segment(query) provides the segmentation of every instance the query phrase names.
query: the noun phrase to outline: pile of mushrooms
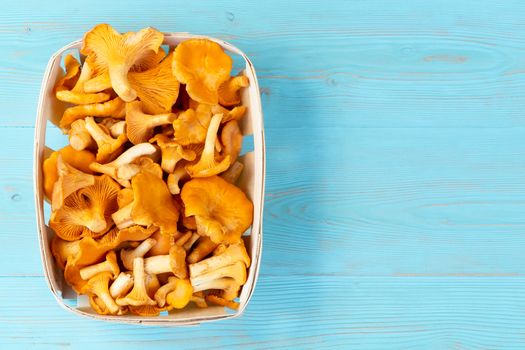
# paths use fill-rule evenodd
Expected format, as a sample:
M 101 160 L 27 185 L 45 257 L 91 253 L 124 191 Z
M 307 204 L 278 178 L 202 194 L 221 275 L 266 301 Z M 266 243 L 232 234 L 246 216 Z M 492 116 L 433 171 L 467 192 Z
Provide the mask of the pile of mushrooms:
M 71 55 L 64 58 L 65 75 L 55 84 L 55 97 L 68 105 L 57 124 L 68 135 L 69 145 L 52 153 L 43 163 L 44 193 L 51 206 L 49 225 L 56 234 L 51 243 L 51 250 L 58 266 L 63 270 L 65 281 L 78 293 L 88 295 L 91 307 L 99 314 L 110 315 L 134 314 L 148 316 L 186 307 L 191 302 L 202 308 L 212 304 L 238 308 L 236 300 L 246 279 L 250 260 L 241 237 L 253 222 L 253 204 L 236 184 L 244 166 L 237 159 L 241 151 L 242 137 L 239 122 L 247 108 L 241 105 L 240 90 L 250 84 L 244 75 L 230 76 L 232 60 L 217 43 L 204 39 L 190 39 L 164 51 L 163 34 L 152 28 L 120 34 L 107 24 L 99 24 L 85 34 L 81 51 L 83 64 Z

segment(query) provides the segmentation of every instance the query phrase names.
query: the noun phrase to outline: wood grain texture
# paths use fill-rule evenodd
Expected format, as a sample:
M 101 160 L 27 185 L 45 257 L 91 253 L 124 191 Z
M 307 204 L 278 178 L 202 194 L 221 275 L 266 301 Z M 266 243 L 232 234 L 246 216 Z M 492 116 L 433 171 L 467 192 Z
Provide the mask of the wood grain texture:
M 0 13 L 0 246 L 4 248 L 0 257 L 0 349 L 112 348 L 247 349 L 291 348 L 388 349 L 525 349 L 525 268 L 522 260 L 525 243 L 525 25 L 525 1 L 390 1 L 382 0 L 262 2 L 220 1 L 210 3 L 151 0 L 147 2 L 114 1 L 50 2 L 31 0 L 8 3 Z M 152 25 L 163 31 L 183 31 L 213 35 L 232 42 L 250 56 L 258 73 L 266 124 L 267 168 L 263 261 L 254 297 L 242 318 L 208 325 L 178 329 L 113 325 L 83 320 L 58 308 L 43 280 L 35 226 L 31 169 L 34 118 L 41 79 L 49 55 L 99 22 L 109 22 L 122 32 Z M 59 131 L 51 128 L 49 145 L 56 148 L 65 143 Z

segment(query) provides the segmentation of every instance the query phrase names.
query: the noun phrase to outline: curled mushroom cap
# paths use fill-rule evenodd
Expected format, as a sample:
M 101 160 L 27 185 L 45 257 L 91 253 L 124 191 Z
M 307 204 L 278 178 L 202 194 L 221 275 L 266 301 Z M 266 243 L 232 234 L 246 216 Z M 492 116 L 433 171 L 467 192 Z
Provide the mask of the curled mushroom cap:
M 201 143 L 205 141 L 207 128 L 209 124 L 210 115 L 204 111 L 195 110 L 190 108 L 178 115 L 176 120 L 173 121 L 174 137 L 175 141 L 182 145 L 187 145 Z M 203 118 L 208 118 L 207 122 L 203 123 Z
M 56 91 L 56 96 L 58 100 L 70 103 L 81 105 L 100 103 L 109 100 L 110 95 L 106 93 L 100 93 L 90 94 L 78 92 L 67 90 Z
M 232 106 L 240 104 L 241 101 L 239 92 L 241 88 L 249 86 L 249 79 L 243 75 L 239 75 L 241 76 L 232 77 L 220 86 L 218 92 L 219 103 L 224 106 Z
M 167 303 L 170 308 L 181 309 L 185 307 L 190 301 L 193 293 L 193 289 L 190 283 L 187 279 L 177 279 L 175 282 L 175 287 L 172 291 L 168 292 L 165 298 L 165 302 Z
M 164 171 L 168 173 L 172 173 L 174 171 L 177 164 L 180 160 L 184 160 L 193 161 L 196 157 L 196 153 L 192 150 L 183 148 L 183 146 L 171 139 L 165 135 L 161 134 L 158 134 L 148 141 L 151 142 L 156 142 L 161 149 L 162 158 L 161 162 L 161 166 Z
M 226 123 L 223 127 L 221 133 L 221 142 L 224 148 L 222 152 L 224 156 L 229 156 L 231 163 L 234 163 L 237 159 L 242 147 L 242 134 L 237 121 L 233 120 Z
M 96 70 L 107 70 L 109 74 L 112 86 L 115 91 L 123 100 L 128 102 L 133 100 L 137 97 L 137 93 L 131 86 L 128 80 L 128 72 L 135 63 L 141 60 L 152 51 L 157 53 L 163 40 L 163 34 L 152 28 L 146 28 L 134 33 L 127 33 L 122 35 L 116 31 L 109 24 L 99 24 L 85 34 L 81 54 L 92 56 Z
M 65 74 L 63 77 L 59 79 L 54 88 L 55 92 L 72 89 L 75 85 L 79 77 L 80 73 L 80 64 L 70 53 L 64 58 Z
M 173 73 L 181 83 L 186 84 L 186 90 L 192 99 L 201 103 L 214 104 L 218 104 L 218 90 L 221 84 L 228 80 L 233 63 L 232 60 L 217 43 L 206 39 L 190 39 L 181 43 L 175 48 L 173 58 Z
M 103 117 L 124 118 L 124 102 L 118 96 L 115 99 L 102 103 L 79 105 L 68 108 L 65 110 L 59 124 L 61 129 L 67 131 L 72 123 L 76 120 L 85 118 L 86 116 L 99 117 Z
M 215 144 L 217 137 L 217 133 L 222 116 L 223 115 L 219 114 L 213 116 L 208 128 L 206 138 L 204 149 L 198 162 L 194 164 L 187 166 L 186 169 L 188 173 L 191 177 L 207 177 L 218 174 L 226 170 L 230 164 L 230 156 L 226 155 L 219 163 L 215 158 Z
M 164 181 L 151 173 L 141 172 L 133 177 L 131 182 L 134 195 L 133 209 L 131 215 L 135 224 L 146 226 L 154 225 L 160 228 L 161 233 L 167 234 L 177 232 L 177 224 L 179 212 Z
M 112 223 L 110 215 L 117 209 L 117 203 L 116 199 L 120 186 L 109 177 L 103 174 L 102 176 L 96 177 L 94 185 L 83 188 L 71 194 L 64 200 L 64 204 L 56 211 L 51 214 L 49 225 L 61 239 L 72 241 L 84 237 L 98 237 L 107 232 L 110 228 Z
M 226 242 L 233 243 L 239 241 L 242 234 L 252 223 L 253 215 L 253 204 L 240 189 L 217 176 L 198 179 L 192 179 L 185 184 L 181 192 L 181 197 L 184 203 L 186 216 L 195 216 L 198 232 L 202 235 L 208 236 L 214 243 Z
M 130 141 L 135 144 L 146 142 L 153 136 L 153 132 L 155 127 L 167 124 L 171 124 L 175 119 L 176 115 L 172 113 L 168 113 L 153 115 L 146 114 L 142 110 L 142 104 L 139 100 L 126 104 L 126 131 Z
M 173 74 L 171 66 L 172 62 L 172 53 L 157 66 L 149 70 L 141 72 L 130 72 L 128 78 L 132 87 L 137 92 L 138 98 L 142 101 L 144 112 L 151 114 L 158 114 L 170 112 L 173 105 L 176 101 L 178 96 L 180 83 Z

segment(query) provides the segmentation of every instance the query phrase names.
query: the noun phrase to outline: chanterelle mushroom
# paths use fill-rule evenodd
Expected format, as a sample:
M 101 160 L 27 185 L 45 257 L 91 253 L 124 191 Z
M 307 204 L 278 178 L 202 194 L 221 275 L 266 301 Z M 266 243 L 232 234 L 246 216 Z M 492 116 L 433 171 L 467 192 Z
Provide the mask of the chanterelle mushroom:
M 123 134 L 114 139 L 99 126 L 92 117 L 86 117 L 85 120 L 87 130 L 98 145 L 98 149 L 96 159 L 99 162 L 106 162 L 115 155 L 122 146 L 127 140 L 126 134 Z
M 135 144 L 146 142 L 151 138 L 155 127 L 167 124 L 171 124 L 175 119 L 176 115 L 172 113 L 167 113 L 154 115 L 150 115 L 142 112 L 142 104 L 139 100 L 126 104 L 126 129 L 127 135 L 130 141 Z
M 62 155 L 59 154 L 57 158 L 57 163 L 56 163 L 58 178 L 54 185 L 52 195 L 52 210 L 58 210 L 63 204 L 65 199 L 71 194 L 80 189 L 91 186 L 95 183 L 95 178 L 93 175 L 87 174 L 69 165 L 63 160 Z
M 146 285 L 146 278 L 144 270 L 144 260 L 141 258 L 135 258 L 133 264 L 133 272 L 134 284 L 133 288 L 130 293 L 123 297 L 116 300 L 117 304 L 122 306 L 129 305 L 137 306 L 144 305 L 156 305 L 156 302 L 149 297 L 147 292 Z
M 102 103 L 89 104 L 70 107 L 65 110 L 61 119 L 59 125 L 62 130 L 67 131 L 72 123 L 76 120 L 85 118 L 86 116 L 97 117 L 107 117 L 120 118 L 124 117 L 124 102 L 118 96 L 115 99 Z
M 112 278 L 115 279 L 120 272 L 120 269 L 118 264 L 116 255 L 114 251 L 110 251 L 106 256 L 106 261 L 93 265 L 84 267 L 79 271 L 81 278 L 85 280 L 89 279 L 98 273 L 107 271 L 113 273 Z
M 217 133 L 222 116 L 221 113 L 213 116 L 211 121 L 208 127 L 204 149 L 198 162 L 195 164 L 187 166 L 186 169 L 191 177 L 207 177 L 218 174 L 226 170 L 230 164 L 230 157 L 228 154 L 218 163 L 215 158 L 215 142 L 217 137 Z
M 134 200 L 131 215 L 134 222 L 139 225 L 146 226 L 154 225 L 160 228 L 161 233 L 166 234 L 177 232 L 177 223 L 179 215 L 179 211 L 174 204 L 172 197 L 164 181 L 151 173 L 141 172 L 133 177 L 131 181 L 134 195 Z
M 161 166 L 164 171 L 168 173 L 172 173 L 174 171 L 177 164 L 180 160 L 185 160 L 192 161 L 197 157 L 194 151 L 190 149 L 184 149 L 182 145 L 171 139 L 165 135 L 161 134 L 158 134 L 148 141 L 151 143 L 155 141 L 161 149 L 162 158 L 161 162 Z
M 116 31 L 108 24 L 100 24 L 91 29 L 84 37 L 83 45 L 81 49 L 82 54 L 93 57 L 93 62 L 97 70 L 101 71 L 108 70 L 112 86 L 115 91 L 124 101 L 129 102 L 133 100 L 137 97 L 137 93 L 130 85 L 128 78 L 128 72 L 134 63 L 141 60 L 146 55 L 153 51 L 157 53 L 163 41 L 163 34 L 152 28 L 146 28 L 134 33 L 130 32 L 122 35 Z
M 243 75 L 239 75 L 241 76 L 232 77 L 220 86 L 218 92 L 219 103 L 224 106 L 232 106 L 240 104 L 241 100 L 239 90 L 242 88 L 249 86 L 249 79 Z
M 238 242 L 243 232 L 251 225 L 253 217 L 253 204 L 240 189 L 217 176 L 211 176 L 213 177 L 193 179 L 185 183 L 181 192 L 181 197 L 184 203 L 186 216 L 195 216 L 197 227 L 197 231 L 202 235 L 208 236 L 213 242 L 218 243 L 224 242 L 231 243 Z
M 96 295 L 105 305 L 110 311 L 113 315 L 119 311 L 119 307 L 111 296 L 109 292 L 109 281 L 111 280 L 112 276 L 111 272 L 102 272 L 90 278 L 87 284 L 83 287 L 81 291 L 83 294 L 87 293 L 91 293 Z
M 64 200 L 64 204 L 56 211 L 52 212 L 49 225 L 61 239 L 72 241 L 84 237 L 97 237 L 102 235 L 110 229 L 112 223 L 110 215 L 117 209 L 117 203 L 116 199 L 120 186 L 106 175 L 95 177 L 94 185 L 83 188 L 71 194 Z
M 133 267 L 133 263 L 134 259 L 138 257 L 142 258 L 157 242 L 154 238 L 148 238 L 142 242 L 139 246 L 134 249 L 121 249 L 120 254 L 121 260 L 125 268 L 131 270 Z
M 221 84 L 229 79 L 233 61 L 223 50 L 220 45 L 212 41 L 205 39 L 190 39 L 181 43 L 175 48 L 173 58 L 173 73 L 181 83 L 186 84 L 186 90 L 192 99 L 201 103 L 214 104 L 218 104 L 218 90 Z
M 159 274 L 168 272 L 172 272 L 175 276 L 181 279 L 185 279 L 188 277 L 186 261 L 186 252 L 181 246 L 175 245 L 171 247 L 168 255 L 163 255 L 153 256 L 145 259 L 144 264 L 146 272 L 152 274 Z

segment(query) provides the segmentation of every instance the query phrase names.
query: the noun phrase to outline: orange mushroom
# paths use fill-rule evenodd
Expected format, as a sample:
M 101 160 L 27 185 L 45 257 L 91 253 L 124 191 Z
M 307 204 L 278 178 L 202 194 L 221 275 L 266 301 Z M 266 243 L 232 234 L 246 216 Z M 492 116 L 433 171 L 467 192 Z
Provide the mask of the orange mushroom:
M 63 204 L 65 199 L 71 194 L 80 189 L 94 185 L 95 181 L 95 177 L 78 170 L 64 162 L 61 154 L 58 154 L 56 166 L 58 178 L 53 187 L 52 196 L 52 210 L 58 210 Z
M 181 83 L 186 84 L 186 90 L 192 99 L 201 103 L 214 104 L 218 104 L 218 90 L 222 83 L 228 80 L 233 62 L 230 56 L 225 53 L 219 44 L 206 39 L 190 39 L 181 43 L 175 48 L 173 58 L 173 73 Z
M 177 223 L 179 215 L 179 211 L 174 204 L 170 193 L 165 183 L 162 179 L 157 177 L 152 174 L 145 172 L 141 172 L 133 177 L 131 181 L 134 197 L 133 208 L 131 214 L 133 220 L 136 224 L 144 226 L 154 225 L 159 227 L 161 233 L 168 234 L 177 232 Z
M 224 241 L 230 243 L 238 242 L 243 232 L 251 225 L 253 217 L 253 204 L 240 189 L 217 176 L 207 177 L 209 178 L 196 179 L 192 179 L 185 184 L 181 192 L 181 197 L 184 203 L 186 216 L 195 216 L 198 233 L 209 237 L 214 243 L 220 243 Z
M 90 134 L 97 144 L 98 148 L 96 158 L 97 162 L 102 163 L 109 161 L 117 156 L 121 149 L 123 145 L 127 140 L 126 134 L 123 134 L 115 138 L 112 137 L 101 128 L 95 121 L 92 117 L 88 117 L 84 119 L 86 124 L 86 129 Z
M 221 85 L 218 91 L 218 95 L 219 103 L 224 106 L 234 106 L 240 104 L 241 101 L 239 92 L 241 88 L 248 87 L 249 85 L 249 79 L 243 75 L 239 75 L 241 76 L 232 77 Z
M 158 134 L 149 140 L 150 143 L 156 142 L 159 147 L 160 147 L 162 156 L 161 165 L 162 169 L 167 173 L 171 173 L 174 171 L 177 164 L 181 160 L 185 160 L 192 161 L 196 158 L 196 154 L 193 150 L 189 149 L 184 149 L 182 145 L 162 134 Z
M 53 212 L 49 221 L 50 226 L 60 238 L 71 241 L 84 237 L 98 237 L 107 232 L 110 228 L 112 223 L 110 215 L 117 209 L 117 194 L 120 189 L 119 185 L 106 175 L 101 176 L 95 178 L 94 185 L 83 188 L 71 194 L 65 198 L 64 203 L 58 210 Z
M 99 24 L 85 34 L 81 51 L 82 54 L 92 57 L 95 68 L 99 71 L 108 71 L 112 86 L 115 91 L 124 101 L 128 102 L 132 101 L 137 97 L 137 93 L 130 85 L 128 78 L 128 72 L 135 63 L 141 60 L 152 52 L 157 53 L 163 41 L 163 34 L 152 28 L 145 28 L 135 33 L 131 32 L 122 35 L 116 31 L 108 24 Z
M 217 132 L 221 121 L 222 115 L 218 114 L 213 116 L 208 128 L 206 138 L 204 149 L 198 162 L 194 164 L 187 166 L 186 169 L 189 175 L 194 178 L 197 177 L 206 177 L 218 174 L 226 170 L 230 164 L 230 157 L 228 154 L 218 163 L 215 158 L 215 143 L 217 136 Z
M 77 81 L 80 73 L 80 64 L 70 53 L 64 58 L 65 74 L 63 77 L 58 80 L 54 88 L 55 93 L 56 92 L 64 90 L 69 90 L 73 88 Z
M 143 112 L 142 109 L 143 104 L 139 100 L 126 104 L 126 131 L 130 141 L 135 144 L 146 142 L 153 136 L 153 132 L 155 127 L 167 124 L 171 124 L 175 119 L 176 115 L 172 113 L 167 113 L 154 115 L 150 115 Z
M 225 156 L 229 156 L 230 163 L 234 163 L 240 153 L 242 146 L 242 141 L 243 137 L 237 121 L 233 120 L 226 123 L 223 127 L 221 133 L 221 142 L 224 148 L 222 154 Z

